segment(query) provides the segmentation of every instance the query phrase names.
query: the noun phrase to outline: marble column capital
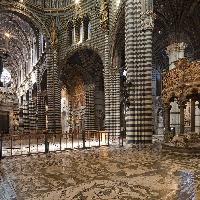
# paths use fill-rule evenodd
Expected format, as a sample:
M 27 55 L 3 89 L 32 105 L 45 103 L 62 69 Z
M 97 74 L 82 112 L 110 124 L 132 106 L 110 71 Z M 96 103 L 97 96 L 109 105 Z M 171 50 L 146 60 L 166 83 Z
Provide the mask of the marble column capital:
M 141 17 L 142 29 L 145 30 L 150 30 L 152 31 L 154 27 L 154 20 L 156 17 L 156 15 L 152 12 L 154 11 L 149 10 L 147 11 L 143 13 L 142 13 Z

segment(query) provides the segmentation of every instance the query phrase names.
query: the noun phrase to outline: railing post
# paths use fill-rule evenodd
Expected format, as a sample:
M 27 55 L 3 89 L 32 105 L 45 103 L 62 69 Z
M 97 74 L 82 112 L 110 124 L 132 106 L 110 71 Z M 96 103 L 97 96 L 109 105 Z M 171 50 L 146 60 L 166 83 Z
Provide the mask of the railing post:
M 108 147 L 109 145 L 109 131 L 108 133 Z
M 20 134 L 19 136 L 20 140 L 20 144 L 21 156 L 23 154 L 22 149 L 22 139 Z
M 73 148 L 73 141 L 74 137 L 73 139 L 74 131 L 72 131 L 72 150 Z
M 29 155 L 30 153 L 30 137 L 31 137 L 29 133 Z
M 91 147 L 91 143 L 90 145 L 91 141 L 91 135 L 89 131 L 87 131 L 87 136 L 89 139 L 89 147 Z
M 45 153 L 49 153 L 49 144 L 47 136 L 47 133 L 45 131 Z
M 62 135 L 60 135 L 60 152 L 62 149 L 61 145 L 62 141 Z
M 66 150 L 67 148 L 67 144 L 68 140 L 67 136 L 68 138 L 68 134 L 70 134 L 70 132 L 65 134 L 66 138 Z
M 78 141 L 78 150 L 79 148 L 79 129 L 78 131 L 77 137 Z
M 101 141 L 100 132 L 99 130 L 98 133 L 99 139 L 98 137 L 99 141 L 99 148 L 101 146 L 101 142 L 100 139 Z
M 83 145 L 83 149 L 85 149 L 85 131 L 82 131 L 82 135 Z
M 39 153 L 38 150 L 38 134 L 37 137 L 37 153 Z
M 2 139 L 3 141 L 2 133 L 0 133 L 1 134 L 0 139 L 0 161 L 2 158 Z
M 13 145 L 12 134 L 11 136 L 11 157 L 12 155 L 12 151 Z

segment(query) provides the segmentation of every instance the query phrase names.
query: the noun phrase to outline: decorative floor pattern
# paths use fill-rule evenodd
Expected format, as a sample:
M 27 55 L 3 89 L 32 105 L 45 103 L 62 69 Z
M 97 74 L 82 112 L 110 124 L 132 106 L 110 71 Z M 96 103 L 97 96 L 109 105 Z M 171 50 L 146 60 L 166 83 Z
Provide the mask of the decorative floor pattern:
M 33 155 L 26 157 L 7 158 L 0 161 L 0 200 L 72 200 L 70 199 L 79 200 L 113 200 L 117 199 L 124 200 L 187 200 L 200 200 L 200 162 L 198 157 L 192 157 L 169 155 L 164 155 L 157 152 L 153 149 L 148 148 L 141 150 L 136 149 L 114 148 L 102 147 L 98 149 L 68 151 L 60 153 L 52 153 L 48 155 Z

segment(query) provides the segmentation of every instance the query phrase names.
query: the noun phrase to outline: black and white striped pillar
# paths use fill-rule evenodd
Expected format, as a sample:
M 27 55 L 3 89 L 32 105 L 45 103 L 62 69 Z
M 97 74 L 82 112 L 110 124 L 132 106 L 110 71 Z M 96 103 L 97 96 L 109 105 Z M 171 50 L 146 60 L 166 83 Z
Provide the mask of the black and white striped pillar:
M 57 53 L 55 49 L 51 49 L 50 47 L 46 56 L 47 58 L 47 85 L 48 105 L 48 132 L 51 133 L 61 133 L 62 128 L 61 127 L 61 89 L 58 74 L 57 55 Z
M 128 109 L 126 113 L 126 128 L 127 138 L 128 144 L 142 144 L 151 143 L 152 139 L 152 92 L 151 88 L 152 58 L 152 31 L 149 25 L 150 25 L 151 19 L 149 15 L 145 13 L 144 19 L 141 12 L 142 6 L 141 0 L 126 0 L 125 13 L 125 56 L 127 68 L 127 82 L 129 94 L 130 107 Z
M 37 68 L 37 93 L 36 108 L 37 106 L 36 115 L 36 132 L 38 133 L 42 133 L 45 129 L 46 131 L 46 114 L 44 98 L 41 92 L 40 79 L 40 74 L 39 65 Z
M 111 107 L 112 103 L 111 92 L 111 74 L 110 67 L 109 50 L 109 38 L 108 34 L 105 34 L 105 41 L 104 58 L 104 83 L 105 101 L 105 128 L 106 130 L 109 134 L 110 138 L 115 135 L 113 130 L 114 128 L 114 124 L 112 120 L 112 112 Z

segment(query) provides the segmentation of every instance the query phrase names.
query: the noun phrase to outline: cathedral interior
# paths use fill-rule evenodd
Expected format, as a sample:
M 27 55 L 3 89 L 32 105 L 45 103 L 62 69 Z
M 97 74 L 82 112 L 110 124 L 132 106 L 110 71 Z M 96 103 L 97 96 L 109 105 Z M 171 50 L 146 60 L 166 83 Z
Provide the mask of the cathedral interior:
M 100 199 L 109 200 L 119 199 L 124 200 L 200 200 L 200 33 L 200 0 L 48 0 L 0 0 L 0 200 L 67 200 L 96 200 Z

